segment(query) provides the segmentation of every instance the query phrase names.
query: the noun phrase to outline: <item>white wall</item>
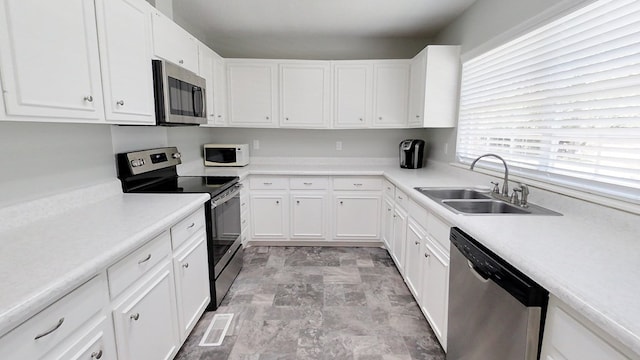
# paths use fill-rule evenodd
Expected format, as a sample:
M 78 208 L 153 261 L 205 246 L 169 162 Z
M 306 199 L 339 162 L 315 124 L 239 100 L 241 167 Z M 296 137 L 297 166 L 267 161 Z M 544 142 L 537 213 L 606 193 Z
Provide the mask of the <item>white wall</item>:
M 511 39 L 519 34 L 536 27 L 545 22 L 582 4 L 588 3 L 592 0 L 494 0 L 478 0 L 452 23 L 441 31 L 435 39 L 435 43 L 442 44 L 461 45 L 461 54 L 464 59 L 477 55 Z M 455 161 L 456 128 L 452 129 L 439 129 L 428 132 L 428 139 L 432 146 L 432 158 L 441 161 Z M 444 152 L 445 147 L 449 148 L 448 153 Z
M 426 138 L 425 130 L 419 129 L 402 129 L 384 130 L 380 129 L 354 130 L 308 130 L 286 129 L 245 129 L 215 128 L 211 131 L 211 142 L 220 143 L 247 143 L 251 145 L 250 156 L 263 156 L 282 157 L 286 156 L 299 157 L 396 157 L 398 153 L 398 147 L 401 140 L 412 138 Z M 260 144 L 260 149 L 255 151 L 252 145 L 254 140 L 258 140 Z M 336 141 L 342 141 L 342 151 L 336 150 Z
M 0 207 L 104 182 L 115 179 L 115 161 L 113 156 L 110 130 L 108 125 L 0 122 L 0 203 Z

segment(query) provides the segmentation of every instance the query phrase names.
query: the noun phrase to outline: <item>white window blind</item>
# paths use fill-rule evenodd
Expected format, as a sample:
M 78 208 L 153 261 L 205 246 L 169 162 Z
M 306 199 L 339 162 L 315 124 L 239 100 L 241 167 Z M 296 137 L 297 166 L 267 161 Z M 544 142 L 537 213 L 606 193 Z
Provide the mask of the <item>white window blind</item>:
M 536 179 L 572 187 L 634 202 L 640 202 L 640 0 L 600 0 L 490 51 L 463 64 L 457 147 L 457 159 L 466 164 L 484 153 L 496 153 L 505 158 L 513 172 Z

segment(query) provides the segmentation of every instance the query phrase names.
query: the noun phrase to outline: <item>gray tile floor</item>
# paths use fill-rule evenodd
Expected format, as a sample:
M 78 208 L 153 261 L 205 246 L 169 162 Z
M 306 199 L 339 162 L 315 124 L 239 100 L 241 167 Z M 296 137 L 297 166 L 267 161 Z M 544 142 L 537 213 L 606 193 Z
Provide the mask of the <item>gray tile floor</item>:
M 245 250 L 244 267 L 217 312 L 206 312 L 177 356 L 179 360 L 231 359 L 246 360 L 281 359 L 421 359 L 438 360 L 446 358 L 432 331 L 386 251 L 379 248 L 283 247 L 252 247 Z M 215 313 L 234 313 L 234 318 L 223 344 L 218 347 L 199 347 L 198 343 Z

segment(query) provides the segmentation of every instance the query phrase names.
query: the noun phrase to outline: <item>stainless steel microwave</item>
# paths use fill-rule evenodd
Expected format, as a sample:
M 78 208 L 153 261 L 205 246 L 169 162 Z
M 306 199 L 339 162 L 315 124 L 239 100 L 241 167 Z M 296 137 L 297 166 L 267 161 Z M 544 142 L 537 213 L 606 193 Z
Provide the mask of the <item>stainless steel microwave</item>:
M 205 101 L 206 83 L 205 79 L 179 66 L 166 61 L 158 60 L 152 60 L 155 104 L 156 124 L 166 126 L 193 125 L 197 125 L 206 123 L 206 114 Z
M 249 164 L 249 149 L 248 144 L 204 144 L 204 166 L 245 166 Z

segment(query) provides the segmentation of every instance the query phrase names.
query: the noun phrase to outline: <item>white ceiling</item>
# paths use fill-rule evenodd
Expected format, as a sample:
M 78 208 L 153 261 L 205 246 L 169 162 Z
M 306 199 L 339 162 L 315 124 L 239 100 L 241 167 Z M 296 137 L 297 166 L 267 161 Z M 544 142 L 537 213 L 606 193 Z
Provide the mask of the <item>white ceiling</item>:
M 185 0 L 173 0 L 173 19 L 188 30 L 205 38 L 201 39 L 224 57 L 328 59 L 405 58 L 413 56 L 428 43 L 433 36 L 470 6 L 475 0 Z

